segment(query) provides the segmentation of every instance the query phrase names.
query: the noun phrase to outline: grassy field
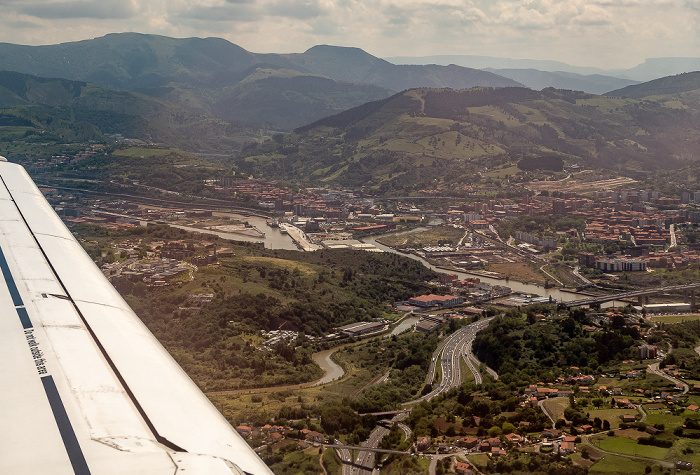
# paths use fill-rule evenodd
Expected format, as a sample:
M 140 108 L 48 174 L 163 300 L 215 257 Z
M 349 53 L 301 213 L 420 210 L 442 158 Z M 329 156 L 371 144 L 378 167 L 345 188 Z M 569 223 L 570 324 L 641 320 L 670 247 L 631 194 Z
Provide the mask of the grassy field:
M 565 397 L 558 397 L 556 398 L 548 399 L 544 401 L 543 405 L 552 416 L 555 421 L 559 419 L 564 419 L 564 412 L 567 407 L 569 407 L 569 399 Z
M 448 226 L 436 226 L 425 231 L 408 234 L 386 235 L 381 237 L 381 242 L 388 246 L 404 246 L 414 248 L 437 245 L 441 242 L 447 242 L 452 245 L 456 245 L 459 240 L 464 234 L 464 230 L 455 228 Z
M 685 411 L 688 415 L 681 415 L 665 414 L 663 410 L 655 410 L 651 411 L 646 411 L 648 415 L 645 421 L 648 425 L 664 424 L 666 431 L 672 431 L 676 428 L 682 426 L 685 422 L 686 417 L 690 417 L 691 414 L 697 417 L 697 413 L 693 413 L 692 411 Z
M 676 441 L 673 446 L 669 455 L 671 460 L 676 460 L 678 459 L 691 462 L 697 467 L 700 462 L 700 440 L 696 440 L 681 438 Z
M 275 474 L 282 475 L 295 475 L 299 473 L 308 474 L 325 474 L 321 466 L 319 460 L 319 449 L 315 447 L 311 447 L 303 451 L 294 451 L 285 455 L 283 463 L 275 464 L 271 468 Z
M 275 267 L 283 270 L 287 270 L 293 273 L 297 271 L 305 275 L 313 275 L 318 274 L 318 270 L 312 266 L 286 259 L 282 259 L 270 257 L 256 256 L 246 256 L 244 260 L 251 263 L 264 265 L 268 269 L 271 267 Z
M 609 420 L 611 429 L 616 429 L 620 426 L 621 420 L 621 416 L 626 414 L 639 415 L 639 412 L 634 409 L 594 409 L 589 411 L 591 419 L 592 418 L 598 417 L 602 420 Z
M 671 324 L 680 323 L 688 321 L 700 320 L 700 314 L 693 314 L 689 315 L 682 315 L 660 316 L 656 316 L 650 317 L 650 320 L 654 322 Z
M 665 459 L 670 449 L 665 448 L 639 444 L 634 440 L 623 437 L 611 437 L 604 435 L 601 437 L 594 437 L 590 439 L 599 447 L 604 450 L 624 454 L 647 457 L 661 460 Z
M 599 460 L 589 469 L 591 473 L 621 474 L 640 473 L 644 473 L 646 467 L 648 463 L 630 459 L 625 457 L 617 456 L 608 454 Z
M 500 273 L 513 280 L 523 282 L 534 282 L 540 284 L 544 284 L 545 280 L 545 277 L 531 268 L 528 263 L 522 262 L 517 262 L 515 263 L 502 263 L 490 264 L 488 270 Z
M 469 463 L 473 464 L 474 465 L 479 468 L 480 467 L 486 467 L 487 463 L 489 459 L 489 456 L 485 454 L 476 454 L 474 455 L 470 455 L 466 457 Z

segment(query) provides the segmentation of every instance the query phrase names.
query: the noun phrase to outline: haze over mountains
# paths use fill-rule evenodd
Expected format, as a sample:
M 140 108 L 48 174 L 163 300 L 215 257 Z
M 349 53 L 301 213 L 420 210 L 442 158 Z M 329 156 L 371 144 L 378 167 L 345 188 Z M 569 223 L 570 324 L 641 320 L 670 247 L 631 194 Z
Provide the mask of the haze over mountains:
M 357 48 L 318 45 L 300 54 L 255 54 L 221 38 L 189 38 L 179 39 L 147 34 L 121 33 L 83 41 L 43 46 L 29 46 L 0 43 L 0 69 L 19 72 L 40 77 L 59 78 L 93 83 L 104 88 L 139 92 L 186 109 L 189 113 L 281 131 L 287 131 L 326 116 L 415 87 L 464 89 L 477 86 L 494 87 L 525 86 L 539 90 L 545 87 L 578 90 L 600 94 L 636 84 L 630 77 L 649 76 L 654 71 L 686 69 L 700 60 L 686 59 L 654 60 L 627 71 L 615 71 L 615 77 L 593 68 L 580 68 L 553 61 L 512 60 L 469 56 L 441 56 L 422 58 L 444 64 L 394 64 Z M 401 58 L 408 62 L 417 58 Z M 489 70 L 476 69 L 491 66 Z
M 214 38 L 197 38 L 177 39 L 154 35 L 126 33 L 109 35 L 91 40 L 45 46 L 29 46 L 0 43 L 0 62 L 2 69 L 40 76 L 90 82 L 103 87 L 142 92 L 186 107 L 190 110 L 231 121 L 239 121 L 282 130 L 288 130 L 328 115 L 374 100 L 390 96 L 394 92 L 413 87 L 436 87 L 467 88 L 477 86 L 502 87 L 520 85 L 514 81 L 489 72 L 454 66 L 397 66 L 355 48 L 319 46 L 300 54 L 255 54 L 225 40 Z
M 546 87 L 577 90 L 597 94 L 602 94 L 631 85 L 663 77 L 700 70 L 700 58 L 671 57 L 667 58 L 651 58 L 633 68 L 606 70 L 598 68 L 575 66 L 559 61 L 501 58 L 486 56 L 464 55 L 432 55 L 422 57 L 404 56 L 387 58 L 387 60 L 399 64 L 428 64 L 447 65 L 451 64 L 486 70 L 519 82 L 531 88 L 539 90 Z
M 655 110 L 655 122 L 664 126 L 679 120 L 672 108 L 698 109 L 699 73 L 674 76 L 642 84 L 612 76 L 513 68 L 488 71 L 453 65 L 396 65 L 356 48 L 319 45 L 299 54 L 255 54 L 218 37 L 175 39 L 157 35 L 112 34 L 91 40 L 47 46 L 0 45 L 0 70 L 13 71 L 0 74 L 0 124 L 33 124 L 39 134 L 45 130 L 61 135 L 88 139 L 103 134 L 119 134 L 152 142 L 161 142 L 195 151 L 235 151 L 276 131 L 287 132 L 328 117 L 326 126 L 360 110 L 377 112 L 371 123 L 378 127 L 380 117 L 390 110 L 409 115 L 417 113 L 413 108 L 396 110 L 395 92 L 419 88 L 465 90 L 473 87 L 530 89 L 592 90 L 612 96 L 635 98 L 674 94 L 680 98 L 665 98 Z M 533 139 L 544 124 L 551 125 L 564 141 L 568 128 L 554 123 L 550 112 L 538 112 L 543 100 L 550 101 L 551 91 L 528 105 L 506 100 L 510 93 L 486 95 L 497 103 L 482 105 L 492 107 L 493 120 L 478 119 L 487 137 L 497 137 L 482 142 L 468 154 L 475 154 L 485 146 L 489 154 L 510 150 L 509 141 L 501 142 L 502 127 L 516 117 L 517 127 L 506 135 L 526 133 L 520 146 L 541 151 L 549 147 Z M 620 110 L 612 116 L 624 123 L 638 123 L 639 128 L 617 128 L 616 137 L 625 136 L 637 143 L 635 134 L 646 128 L 647 117 L 625 102 L 604 107 Z M 561 107 L 561 99 L 549 105 L 580 131 L 581 121 L 590 123 L 591 130 L 598 130 L 604 117 L 592 117 L 585 108 Z M 599 131 L 574 138 L 563 148 L 582 149 L 578 140 L 598 140 L 607 134 Z M 694 65 L 693 60 L 658 60 L 663 67 L 685 68 Z M 564 68 L 564 63 L 515 61 L 510 65 Z M 366 132 L 353 126 L 336 131 L 346 139 Z M 418 140 L 435 134 L 426 129 Z M 602 99 L 585 98 L 591 106 Z M 471 117 L 481 117 L 480 111 L 470 110 Z M 388 107 L 380 101 L 394 97 Z M 377 138 L 386 134 L 379 126 Z

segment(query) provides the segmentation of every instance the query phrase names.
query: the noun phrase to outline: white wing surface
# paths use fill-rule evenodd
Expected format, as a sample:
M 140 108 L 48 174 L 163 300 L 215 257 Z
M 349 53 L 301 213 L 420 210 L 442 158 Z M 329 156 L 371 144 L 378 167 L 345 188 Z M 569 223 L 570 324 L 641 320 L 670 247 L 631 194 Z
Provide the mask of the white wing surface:
M 234 473 L 267 474 L 272 472 L 233 429 L 136 316 L 87 255 L 49 205 L 21 166 L 0 160 L 0 366 L 0 474 L 229 474 Z

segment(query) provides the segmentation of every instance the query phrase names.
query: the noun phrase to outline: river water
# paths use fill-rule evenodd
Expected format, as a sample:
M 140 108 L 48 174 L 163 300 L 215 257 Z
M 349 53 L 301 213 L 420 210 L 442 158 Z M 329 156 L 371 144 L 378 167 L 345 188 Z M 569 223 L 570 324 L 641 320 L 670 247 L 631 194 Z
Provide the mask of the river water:
M 338 349 L 336 348 L 332 349 L 319 352 L 312 355 L 313 360 L 326 372 L 325 376 L 316 382 L 315 385 L 319 385 L 327 383 L 340 378 L 345 374 L 343 368 L 333 361 L 331 357 L 332 353 Z
M 510 287 L 513 291 L 526 294 L 534 294 L 555 299 L 560 302 L 573 300 L 584 297 L 584 295 L 568 292 L 564 292 L 556 288 L 545 289 L 542 285 L 521 283 L 513 280 L 508 281 L 486 277 L 480 275 L 444 269 L 434 266 L 424 259 L 413 254 L 405 254 L 377 242 L 375 237 L 368 237 L 363 241 L 375 246 L 383 251 L 398 254 L 421 262 L 427 267 L 437 272 L 455 274 L 461 279 L 477 277 L 482 281 L 494 285 L 500 285 Z M 278 228 L 267 227 L 266 218 L 232 213 L 224 213 L 229 217 L 243 222 L 247 222 L 264 233 L 264 237 L 248 236 L 234 233 L 195 228 L 177 225 L 173 226 L 186 230 L 203 232 L 216 235 L 226 239 L 237 241 L 256 242 L 263 242 L 266 248 L 273 249 L 298 250 L 297 246 L 289 236 L 280 232 Z M 428 228 L 420 227 L 411 230 L 398 233 L 396 235 L 420 232 Z M 602 306 L 609 306 L 614 303 L 607 303 Z
M 239 214 L 225 213 L 217 213 L 217 214 L 231 217 L 233 219 L 243 222 L 247 222 L 265 234 L 265 236 L 250 236 L 242 234 L 193 227 L 173 224 L 169 224 L 169 226 L 189 231 L 195 231 L 215 235 L 228 240 L 250 242 L 263 242 L 265 247 L 269 249 L 299 250 L 293 240 L 287 235 L 280 232 L 279 228 L 275 228 L 267 226 L 265 218 L 254 216 L 247 216 Z
M 403 253 L 397 251 L 376 241 L 374 237 L 364 238 L 364 242 L 369 243 L 386 252 L 392 252 L 418 261 L 435 272 L 454 274 L 461 280 L 477 277 L 482 281 L 494 285 L 498 285 L 510 287 L 513 291 L 528 294 L 535 294 L 540 296 L 549 297 L 558 301 L 564 301 L 575 300 L 583 297 L 582 295 L 568 292 L 564 292 L 556 288 L 551 288 L 547 289 L 540 285 L 534 284 L 527 284 L 511 280 L 507 281 L 502 279 L 497 279 L 486 277 L 480 275 L 444 269 L 432 265 L 424 259 L 416 255 Z
M 421 317 L 417 315 L 412 314 L 408 315 L 392 330 L 391 335 L 397 335 L 409 329 L 415 325 L 420 318 Z

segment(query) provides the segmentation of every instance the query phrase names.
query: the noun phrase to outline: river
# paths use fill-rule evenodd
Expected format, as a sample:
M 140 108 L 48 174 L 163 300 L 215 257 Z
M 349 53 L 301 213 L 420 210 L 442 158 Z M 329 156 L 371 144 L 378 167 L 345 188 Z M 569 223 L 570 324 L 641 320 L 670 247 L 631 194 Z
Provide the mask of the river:
M 568 292 L 564 292 L 557 288 L 546 289 L 543 285 L 521 283 L 513 280 L 496 279 L 470 273 L 443 269 L 432 265 L 424 259 L 414 254 L 402 253 L 380 243 L 376 241 L 376 237 L 366 237 L 363 241 L 373 245 L 382 251 L 395 253 L 421 262 L 427 267 L 437 272 L 455 274 L 461 279 L 477 277 L 482 281 L 494 285 L 501 285 L 509 287 L 516 292 L 527 294 L 535 294 L 540 296 L 549 297 L 558 301 L 569 301 L 584 297 L 585 295 Z M 265 237 L 256 237 L 227 232 L 217 231 L 178 225 L 171 226 L 191 231 L 198 231 L 219 236 L 223 238 L 236 241 L 263 242 L 265 247 L 269 249 L 299 250 L 297 246 L 289 236 L 280 232 L 278 228 L 267 227 L 266 218 L 255 216 L 250 216 L 234 213 L 217 213 L 248 223 L 265 233 Z M 399 235 L 419 232 L 429 228 L 421 227 L 406 231 L 393 234 Z M 610 306 L 614 303 L 605 303 L 604 307 Z
M 279 228 L 268 227 L 266 219 L 258 216 L 247 216 L 239 214 L 229 213 L 215 213 L 215 215 L 224 216 L 243 222 L 247 222 L 265 234 L 264 236 L 250 236 L 242 234 L 207 229 L 173 224 L 168 223 L 169 226 L 189 231 L 195 231 L 215 235 L 228 240 L 250 242 L 263 242 L 266 249 L 298 250 L 298 248 L 289 236 L 280 232 Z
M 314 385 L 319 385 L 327 383 L 340 378 L 345 374 L 343 368 L 332 360 L 331 356 L 338 348 L 327 350 L 315 353 L 312 356 L 313 360 L 327 373 L 320 379 L 315 382 Z
M 376 241 L 375 237 L 364 238 L 364 242 L 371 244 L 386 252 L 391 252 L 419 261 L 432 270 L 442 273 L 456 274 L 462 280 L 469 278 L 477 277 L 482 281 L 494 285 L 498 285 L 510 287 L 513 291 L 528 294 L 535 294 L 540 296 L 549 297 L 558 301 L 564 301 L 575 300 L 583 297 L 583 295 L 569 292 L 564 292 L 556 288 L 551 288 L 547 289 L 543 286 L 535 284 L 528 284 L 519 282 L 512 280 L 507 281 L 502 279 L 497 279 L 486 277 L 476 274 L 472 274 L 464 272 L 449 270 L 434 266 L 424 259 L 414 254 L 399 252 Z M 419 230 L 411 230 L 416 233 Z

